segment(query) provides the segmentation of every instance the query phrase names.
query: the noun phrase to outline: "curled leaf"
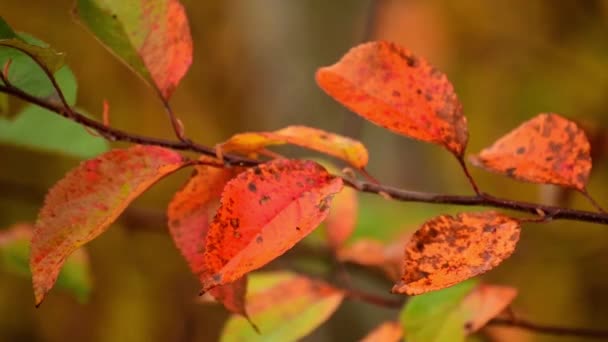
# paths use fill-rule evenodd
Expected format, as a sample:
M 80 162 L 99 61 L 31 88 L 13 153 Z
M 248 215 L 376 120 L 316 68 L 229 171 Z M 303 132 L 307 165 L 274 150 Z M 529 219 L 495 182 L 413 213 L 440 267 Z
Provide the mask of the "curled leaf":
M 247 310 L 261 330 L 257 334 L 243 318 L 236 316 L 231 317 L 224 327 L 220 340 L 224 342 L 235 341 L 296 341 L 307 335 L 329 318 L 338 307 L 344 298 L 344 292 L 321 281 L 312 279 L 287 272 L 275 272 L 271 273 L 254 274 L 251 276 L 250 291 L 247 296 Z
M 32 239 L 30 260 L 36 305 L 40 304 L 48 291 L 52 288 L 67 257 L 81 246 L 95 238 L 105 231 L 133 200 L 162 178 L 184 165 L 184 161 L 180 154 L 164 148 L 151 146 L 135 146 L 124 150 L 116 149 L 84 162 L 71 171 L 50 190 L 45 199 L 44 205 L 40 211 Z
M 485 272 L 495 267 L 512 254 L 519 239 L 520 231 L 520 225 L 518 221 L 505 215 L 492 211 L 473 213 L 461 213 L 454 217 L 449 215 L 441 215 L 426 222 L 413 236 L 405 247 L 405 256 L 401 280 L 393 288 L 392 292 L 415 295 L 448 287 Z
M 204 258 L 205 269 L 209 271 L 209 276 L 203 280 L 203 292 L 214 287 L 235 281 L 247 273 L 260 267 L 281 255 L 306 236 L 327 216 L 332 196 L 342 189 L 342 180 L 332 176 L 319 165 L 311 161 L 278 159 L 247 170 L 228 182 L 222 194 L 221 204 L 207 234 Z
M 471 157 L 472 163 L 487 170 L 505 175 L 519 180 L 536 183 L 553 184 L 576 189 L 582 191 L 586 186 L 591 168 L 590 145 L 584 132 L 574 123 L 554 113 L 541 114 L 526 122 L 498 140 L 491 146 L 483 150 L 476 156 Z
M 189 68 L 192 61 L 192 41 L 186 13 L 181 3 L 177 0 L 140 0 L 136 1 L 104 0 L 78 0 L 75 13 L 85 26 L 111 51 L 143 78 L 154 86 L 165 100 L 169 98 Z
M 252 132 L 236 134 L 228 140 L 220 145 L 222 151 L 229 152 L 233 151 L 247 154 L 256 153 L 271 145 L 291 144 L 303 147 L 330 155 L 343 160 L 358 168 L 362 168 L 366 166 L 368 162 L 368 151 L 362 143 L 356 140 L 343 136 L 318 129 L 305 126 L 290 126 L 273 132 Z
M 168 226 L 174 242 L 187 262 L 192 272 L 202 281 L 208 275 L 204 266 L 203 256 L 206 249 L 206 238 L 210 223 L 217 208 L 222 191 L 226 183 L 242 169 L 238 168 L 229 169 L 213 167 L 206 165 L 198 165 L 187 183 L 173 198 L 168 207 Z M 210 290 L 210 294 L 230 311 L 247 317 L 245 309 L 245 298 L 247 283 L 247 278 L 243 277 L 232 283 L 216 287 Z M 208 157 L 200 157 L 204 162 Z
M 374 123 L 399 134 L 423 141 L 441 145 L 459 157 L 463 155 L 468 139 L 466 120 L 462 112 L 462 106 L 446 76 L 422 58 L 416 56 L 406 49 L 389 42 L 380 41 L 362 44 L 350 50 L 342 59 L 332 66 L 320 68 L 316 74 L 316 80 L 320 87 L 336 100 L 354 112 Z

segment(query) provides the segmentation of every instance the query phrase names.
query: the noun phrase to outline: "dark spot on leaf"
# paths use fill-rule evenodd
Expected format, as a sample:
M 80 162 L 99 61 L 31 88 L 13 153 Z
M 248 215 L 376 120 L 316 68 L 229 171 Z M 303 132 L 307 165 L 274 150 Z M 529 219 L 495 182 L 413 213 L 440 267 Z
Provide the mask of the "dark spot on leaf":
M 488 251 L 485 251 L 479 254 L 480 259 L 481 258 L 485 261 L 486 261 L 490 260 L 492 256 Z
M 323 133 L 319 135 L 320 139 L 325 140 L 329 139 L 328 138 L 328 135 L 324 133 Z
M 392 96 L 396 97 L 400 97 L 401 95 L 401 93 L 399 91 L 395 90 L 392 91 Z
M 496 232 L 496 227 L 495 227 L 491 225 L 485 225 L 483 229 L 483 232 L 487 232 L 485 233 L 492 232 Z
M 424 251 L 424 247 L 425 247 L 423 243 L 419 241 L 419 242 L 416 243 L 416 248 L 419 252 L 423 252 Z
M 263 243 L 263 237 L 261 236 L 257 236 L 256 239 L 256 243 L 260 244 Z
M 254 182 L 250 182 L 248 185 L 248 189 L 252 192 L 256 192 L 257 190 L 257 188 Z
M 297 227 L 296 225 L 295 230 L 300 231 L 301 229 L 298 225 Z
M 230 221 L 230 225 L 234 228 L 238 228 L 240 223 L 239 220 L 239 218 L 231 218 Z
M 422 94 L 422 90 L 419 88 L 417 88 L 416 91 L 417 94 L 420 95 Z
M 464 328 L 467 332 L 470 332 L 471 331 L 473 327 L 473 323 L 469 321 L 465 323 Z
M 220 274 L 214 274 L 212 277 L 213 281 L 216 282 L 220 282 L 221 280 L 222 275 Z
M 513 176 L 516 170 L 516 168 L 507 168 L 505 171 L 505 173 L 509 176 Z
M 262 174 L 262 170 L 258 167 L 255 167 L 253 170 L 256 175 L 260 175 Z
M 525 147 L 522 146 L 522 147 L 517 148 L 516 153 L 517 154 L 522 154 L 526 151 Z
M 271 198 L 267 195 L 263 195 L 259 200 L 259 204 L 262 205 L 269 201 Z

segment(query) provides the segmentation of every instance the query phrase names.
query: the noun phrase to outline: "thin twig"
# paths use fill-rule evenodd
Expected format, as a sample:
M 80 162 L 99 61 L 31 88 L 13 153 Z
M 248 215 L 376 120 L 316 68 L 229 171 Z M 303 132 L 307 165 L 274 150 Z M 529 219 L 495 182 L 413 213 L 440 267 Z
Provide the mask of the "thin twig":
M 603 339 L 608 339 L 608 330 L 600 330 L 584 328 L 579 328 L 567 327 L 552 325 L 546 325 L 535 323 L 520 319 L 502 318 L 495 318 L 488 322 L 488 325 L 505 326 L 522 329 L 544 334 L 558 336 L 572 336 L 592 338 Z
M 460 166 L 476 195 L 481 195 L 479 188 L 474 179 L 470 173 L 465 161 L 464 160 L 463 156 L 461 156 L 455 155 L 456 159 L 457 159 Z
M 580 191 L 580 192 L 596 209 L 597 210 L 602 213 L 606 213 L 606 210 L 602 208 L 599 204 L 589 193 L 586 188 Z

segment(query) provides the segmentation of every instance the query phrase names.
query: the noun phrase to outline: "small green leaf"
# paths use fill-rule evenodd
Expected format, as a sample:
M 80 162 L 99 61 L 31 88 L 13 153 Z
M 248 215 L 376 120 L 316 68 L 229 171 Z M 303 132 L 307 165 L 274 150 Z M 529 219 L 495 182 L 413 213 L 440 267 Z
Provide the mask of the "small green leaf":
M 448 288 L 413 297 L 410 300 L 402 311 L 400 317 L 401 322 L 407 334 L 407 338 L 408 342 L 460 342 L 465 340 L 466 335 L 465 324 L 469 316 L 460 310 L 460 305 L 463 299 L 472 291 L 476 284 L 475 280 L 469 280 Z
M 93 136 L 84 129 L 81 125 L 66 119 L 35 105 L 29 105 L 11 121 L 0 118 L 0 142 L 38 150 L 58 153 L 79 158 L 90 158 L 108 150 L 109 146 L 105 139 Z M 76 100 L 77 86 L 74 76 L 68 67 L 66 65 L 56 73 L 56 78 L 69 104 L 74 104 Z
M 2 268 L 8 272 L 25 277 L 31 278 L 31 274 L 29 266 L 30 241 L 32 233 L 32 226 L 27 224 L 18 224 L 7 230 L 0 231 L 0 258 L 2 262 Z M 79 302 L 83 303 L 87 302 L 92 288 L 92 280 L 88 258 L 85 249 L 80 249 L 68 258 L 59 276 L 57 283 L 59 287 L 73 294 Z
M 59 53 L 52 49 L 45 43 L 32 36 L 22 33 L 16 34 L 0 17 L 0 69 L 4 69 L 4 67 L 10 60 L 10 65 L 8 69 L 8 78 L 10 83 L 14 86 L 32 95 L 40 97 L 47 97 L 55 92 L 50 81 L 38 64 L 29 56 L 15 48 L 18 48 L 26 51 L 48 68 L 53 73 L 61 69 L 64 63 L 64 54 Z
M 331 316 L 343 299 L 343 292 L 319 281 L 287 272 L 277 272 L 273 273 L 250 274 L 247 301 L 247 309 L 252 321 L 260 328 L 260 333 L 255 332 L 247 320 L 234 314 L 226 324 L 222 332 L 221 341 L 227 342 L 234 341 L 296 341 L 309 334 Z

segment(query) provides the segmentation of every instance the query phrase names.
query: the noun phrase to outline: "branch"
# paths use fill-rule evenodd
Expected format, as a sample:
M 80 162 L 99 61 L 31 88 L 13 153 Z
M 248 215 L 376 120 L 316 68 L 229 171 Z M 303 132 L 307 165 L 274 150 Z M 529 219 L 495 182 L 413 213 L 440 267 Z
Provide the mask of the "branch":
M 576 328 L 559 326 L 549 325 L 544 325 L 535 323 L 520 319 L 494 318 L 487 325 L 504 326 L 511 327 L 535 332 L 549 335 L 560 336 L 571 336 L 604 339 L 608 339 L 608 330 L 599 330 L 583 328 Z
M 608 224 L 608 214 L 588 211 L 571 209 L 528 202 L 505 199 L 482 193 L 470 196 L 453 195 L 411 191 L 365 181 L 355 180 L 343 177 L 344 184 L 363 192 L 389 196 L 395 200 L 406 202 L 416 202 L 436 204 L 450 204 L 454 205 L 491 207 L 516 211 L 539 216 L 539 211 L 551 216 L 553 220 L 570 220 L 600 224 Z M 39 106 L 76 122 L 97 132 L 107 139 L 144 145 L 151 145 L 164 147 L 176 150 L 196 152 L 205 155 L 216 157 L 216 152 L 214 148 L 198 144 L 189 140 L 183 141 L 168 140 L 134 134 L 107 126 L 74 110 L 70 112 L 62 106 L 48 100 L 36 97 L 10 85 L 0 85 L 0 92 L 6 93 L 25 101 Z M 224 154 L 223 159 L 226 166 L 255 166 L 264 162 L 263 160 L 251 159 L 232 154 Z

